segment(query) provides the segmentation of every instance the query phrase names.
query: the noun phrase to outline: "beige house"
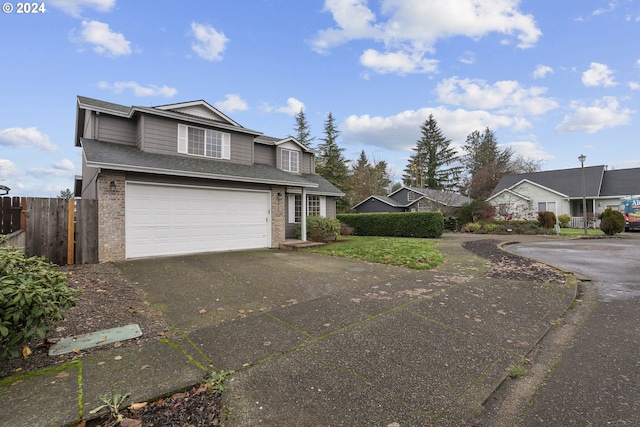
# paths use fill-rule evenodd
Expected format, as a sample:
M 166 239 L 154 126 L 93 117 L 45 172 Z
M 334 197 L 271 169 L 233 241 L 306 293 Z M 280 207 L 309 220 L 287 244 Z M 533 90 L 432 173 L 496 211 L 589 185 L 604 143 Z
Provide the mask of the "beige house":
M 490 203 L 496 207 L 497 217 L 501 219 L 536 219 L 539 211 L 551 211 L 557 216 L 568 213 L 572 218 L 571 227 L 583 228 L 583 193 L 586 200 L 586 209 L 588 226 L 598 227 L 597 216 L 607 208 L 618 209 L 622 197 L 640 193 L 640 168 L 613 170 L 608 170 L 605 165 L 581 168 L 577 168 L 508 175 L 502 178 L 488 199 Z M 583 171 L 584 173 L 584 193 L 583 188 Z

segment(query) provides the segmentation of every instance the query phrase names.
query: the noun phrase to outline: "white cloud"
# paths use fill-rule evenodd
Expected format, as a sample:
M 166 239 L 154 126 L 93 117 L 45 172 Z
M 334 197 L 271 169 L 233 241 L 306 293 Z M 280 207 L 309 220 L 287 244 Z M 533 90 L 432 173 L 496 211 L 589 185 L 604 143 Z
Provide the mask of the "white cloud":
M 631 119 L 631 115 L 635 112 L 626 108 L 621 108 L 616 97 L 604 97 L 600 100 L 594 101 L 591 106 L 586 106 L 579 102 L 573 102 L 571 107 L 574 111 L 573 114 L 565 116 L 564 120 L 555 129 L 560 132 L 579 132 L 594 133 L 604 129 L 630 124 Z
M 466 51 L 459 59 L 460 62 L 467 65 L 472 65 L 474 64 L 476 60 L 474 52 Z
M 67 13 L 75 17 L 79 17 L 84 9 L 93 9 L 102 12 L 109 12 L 115 5 L 117 0 L 47 0 L 47 6 L 51 5 L 62 10 Z
M 220 110 L 227 112 L 240 111 L 244 111 L 248 109 L 248 105 L 239 95 L 235 94 L 227 94 L 224 101 L 215 102 L 214 106 Z
M 384 45 L 384 53 L 370 48 L 360 57 L 364 66 L 376 66 L 375 70 L 382 72 L 390 72 L 394 70 L 393 65 L 397 65 L 396 70 L 401 73 L 414 72 L 434 72 L 433 61 L 425 58 L 426 53 L 433 53 L 435 45 L 439 40 L 459 36 L 468 37 L 475 40 L 494 32 L 517 37 L 520 49 L 534 46 L 542 33 L 537 26 L 533 16 L 524 14 L 518 10 L 519 0 L 432 0 L 428 2 L 421 0 L 381 0 L 378 16 L 369 7 L 369 2 L 365 0 L 325 0 L 325 10 L 332 14 L 336 27 L 320 30 L 311 42 L 313 50 L 323 53 L 336 46 L 355 40 L 370 40 Z
M 68 159 L 65 158 L 65 159 L 53 164 L 53 168 L 58 170 L 67 171 L 75 171 L 75 167 L 72 161 Z
M 629 82 L 628 85 L 631 90 L 639 90 L 640 88 L 640 82 Z
M 177 89 L 166 86 L 159 87 L 154 85 L 150 85 L 146 87 L 132 81 L 124 82 L 118 82 L 110 83 L 103 81 L 98 83 L 98 88 L 112 91 L 113 93 L 120 94 L 126 89 L 132 90 L 135 96 L 141 97 L 152 96 L 166 97 L 168 98 L 172 97 L 177 93 Z
M 543 87 L 535 87 L 523 88 L 518 81 L 500 81 L 490 84 L 483 80 L 477 79 L 461 79 L 456 76 L 442 81 L 436 87 L 439 101 L 458 106 L 463 106 L 469 108 L 494 109 L 504 113 L 513 113 L 535 115 L 540 115 L 558 107 L 557 102 L 551 98 L 541 96 L 546 93 L 547 89 Z
M 500 128 L 509 128 L 516 131 L 520 131 L 531 127 L 530 123 L 524 119 L 492 114 L 486 111 L 478 110 L 471 111 L 462 109 L 450 110 L 445 107 L 425 108 L 417 110 L 407 110 L 388 117 L 361 115 L 352 115 L 346 118 L 340 127 L 343 138 L 353 144 L 363 144 L 375 146 L 393 151 L 399 150 L 409 152 L 420 137 L 420 127 L 432 113 L 445 137 L 449 139 L 458 147 L 464 144 L 467 136 L 475 130 L 482 130 L 489 126 L 494 131 Z
M 131 54 L 132 50 L 130 46 L 130 42 L 126 40 L 123 34 L 111 30 L 108 24 L 97 21 L 92 21 L 82 20 L 82 24 L 81 36 L 77 41 L 81 43 L 88 43 L 93 45 L 93 49 L 96 53 L 110 57 L 125 56 Z
M 19 176 L 20 174 L 15 164 L 11 160 L 5 159 L 0 159 L 0 179 L 4 179 L 12 177 Z M 5 185 L 7 184 L 2 184 Z
M 538 65 L 533 73 L 533 78 L 536 79 L 543 78 L 547 76 L 547 74 L 549 74 L 553 73 L 553 68 L 549 66 L 543 65 Z
M 51 177 L 58 178 L 73 177 L 75 174 L 75 167 L 72 162 L 68 159 L 64 159 L 59 162 L 55 163 L 49 168 L 32 168 L 28 170 L 28 174 L 38 177 Z
M 287 105 L 283 107 L 271 108 L 273 107 L 267 107 L 268 111 L 274 110 L 278 112 L 293 116 L 299 113 L 304 107 L 304 103 L 293 97 L 287 98 Z
M 192 36 L 196 39 L 192 44 L 192 49 L 200 57 L 209 61 L 218 61 L 222 59 L 222 55 L 229 41 L 222 32 L 219 32 L 211 26 L 193 22 L 191 25 Z
M 612 72 L 607 65 L 594 62 L 592 62 L 589 69 L 582 74 L 582 83 L 586 86 L 601 86 L 608 87 L 616 85 L 616 84 L 612 76 Z
M 499 144 L 500 147 L 507 147 L 511 148 L 516 156 L 519 155 L 529 159 L 544 161 L 553 160 L 555 157 L 551 154 L 547 152 L 535 142 L 527 141 L 514 141 L 504 144 Z
M 50 152 L 54 152 L 60 149 L 50 141 L 48 136 L 38 131 L 36 127 L 22 128 L 18 127 L 14 127 L 0 130 L 0 145 L 11 146 L 18 148 L 38 148 Z
M 367 49 L 360 58 L 360 63 L 364 66 L 372 69 L 381 74 L 392 73 L 397 73 L 402 75 L 412 73 L 431 73 L 437 70 L 438 61 L 434 59 L 428 59 L 424 58 L 420 55 L 411 54 L 407 52 L 399 52 L 381 53 L 373 49 Z

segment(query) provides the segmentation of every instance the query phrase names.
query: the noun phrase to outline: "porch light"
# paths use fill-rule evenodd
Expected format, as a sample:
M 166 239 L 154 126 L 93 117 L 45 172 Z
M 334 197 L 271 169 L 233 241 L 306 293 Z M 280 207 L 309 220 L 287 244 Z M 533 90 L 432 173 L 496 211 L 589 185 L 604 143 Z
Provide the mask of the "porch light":
M 584 167 L 584 163 L 586 160 L 586 156 L 582 154 L 578 158 L 581 164 L 582 180 L 582 187 L 583 209 L 583 220 L 584 234 L 586 237 L 588 233 L 587 228 L 587 216 L 586 201 L 585 184 Z
M 110 190 L 113 192 L 117 191 L 116 190 L 116 183 L 113 181 L 111 181 L 110 184 Z

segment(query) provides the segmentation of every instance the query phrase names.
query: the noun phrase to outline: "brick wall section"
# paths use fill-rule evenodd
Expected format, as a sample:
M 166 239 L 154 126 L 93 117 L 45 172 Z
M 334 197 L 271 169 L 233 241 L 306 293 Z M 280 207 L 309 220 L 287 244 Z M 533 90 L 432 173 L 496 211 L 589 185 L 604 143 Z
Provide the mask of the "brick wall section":
M 271 248 L 278 248 L 281 243 L 284 243 L 285 239 L 286 222 L 285 201 L 285 187 L 272 187 L 271 192 L 271 217 L 272 221 L 271 230 Z M 281 196 L 277 197 L 279 193 Z
M 105 171 L 98 178 L 98 237 L 99 235 L 98 256 L 99 262 L 107 262 L 111 261 L 124 260 L 126 256 L 125 247 L 125 172 Z M 111 182 L 115 183 L 115 190 L 111 190 Z

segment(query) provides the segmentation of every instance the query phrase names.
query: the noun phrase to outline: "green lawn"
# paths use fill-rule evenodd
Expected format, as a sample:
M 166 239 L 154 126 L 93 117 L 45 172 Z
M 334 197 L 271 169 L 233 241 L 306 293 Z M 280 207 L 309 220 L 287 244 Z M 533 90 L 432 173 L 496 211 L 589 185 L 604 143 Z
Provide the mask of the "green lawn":
M 317 253 L 384 264 L 407 267 L 414 269 L 432 269 L 443 262 L 443 256 L 432 247 L 438 241 L 418 238 L 373 237 L 361 236 L 340 236 L 339 241 L 322 247 L 307 249 L 307 251 Z
M 560 228 L 560 236 L 578 237 L 584 235 L 584 229 L 570 228 Z M 605 235 L 602 230 L 598 229 L 589 228 L 587 236 L 603 236 Z

